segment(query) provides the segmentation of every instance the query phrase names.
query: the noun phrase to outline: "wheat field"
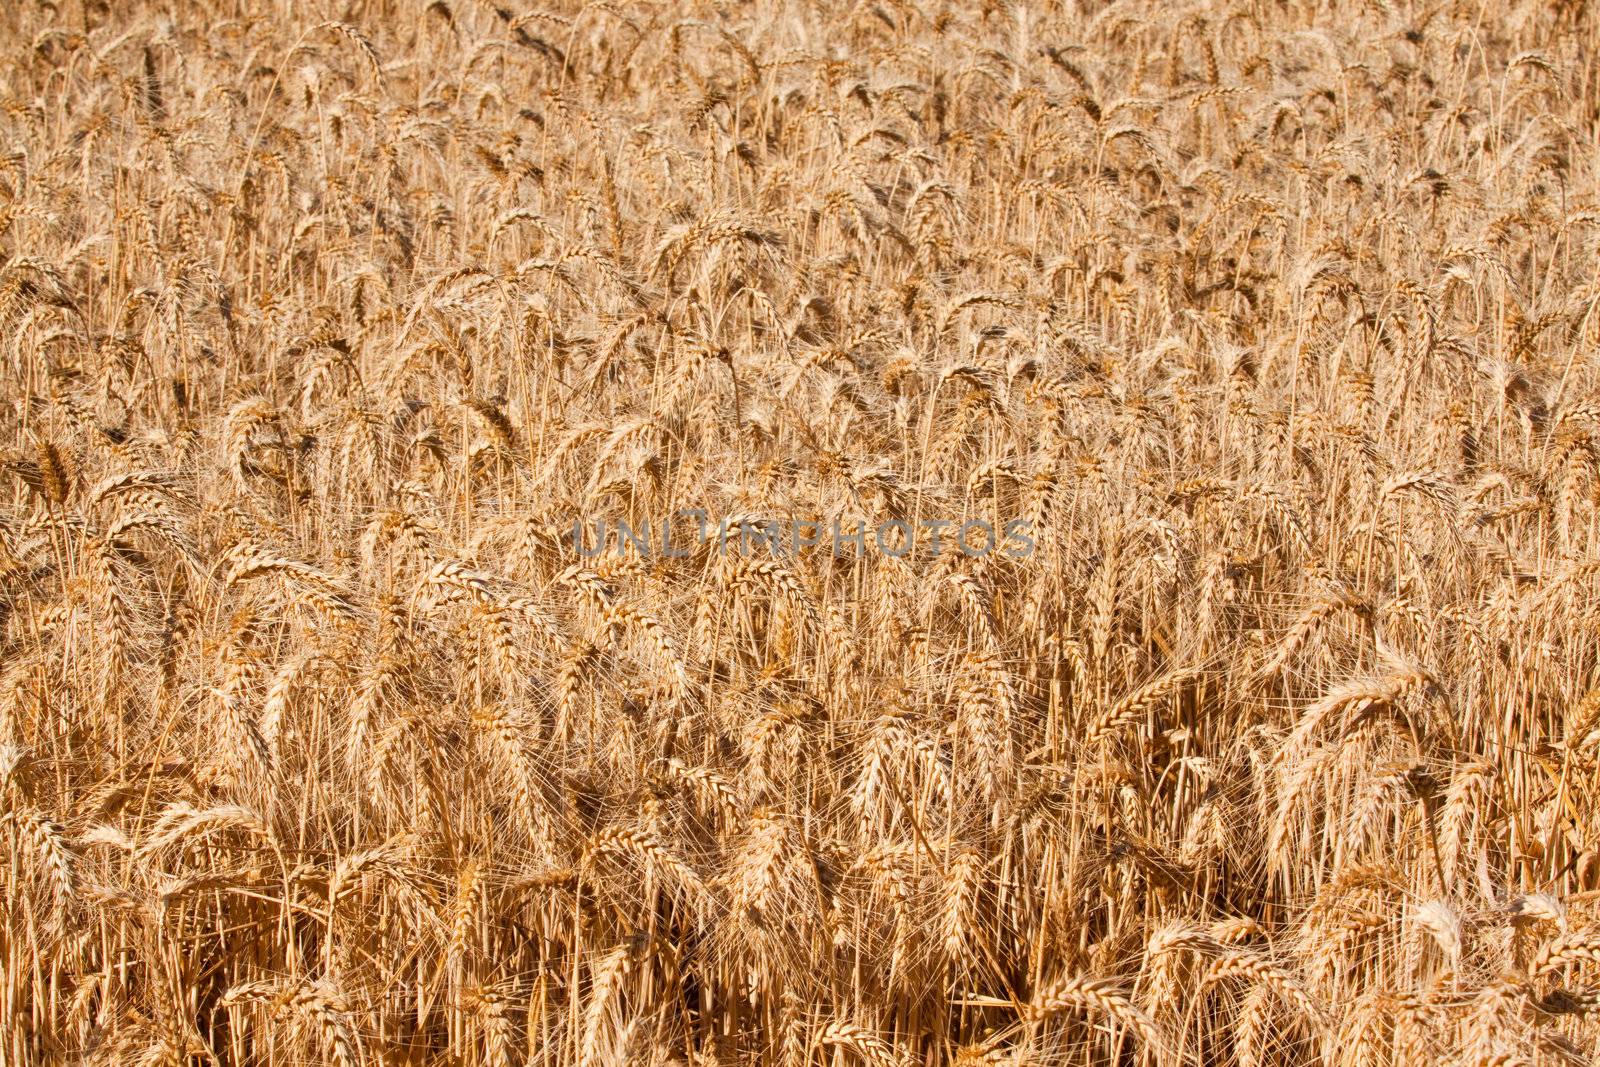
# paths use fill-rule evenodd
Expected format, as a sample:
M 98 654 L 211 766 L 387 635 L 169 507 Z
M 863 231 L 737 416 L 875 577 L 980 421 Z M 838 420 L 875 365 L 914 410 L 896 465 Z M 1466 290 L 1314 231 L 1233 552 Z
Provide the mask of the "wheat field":
M 0 1064 L 915 1067 L 919 1065 L 1590 1065 L 1600 1050 L 1600 123 L 1599 16 L 1584 3 L 944 0 L 218 0 L 12 0 L 0 25 Z M 952 541 L 1016 528 L 1009 550 Z

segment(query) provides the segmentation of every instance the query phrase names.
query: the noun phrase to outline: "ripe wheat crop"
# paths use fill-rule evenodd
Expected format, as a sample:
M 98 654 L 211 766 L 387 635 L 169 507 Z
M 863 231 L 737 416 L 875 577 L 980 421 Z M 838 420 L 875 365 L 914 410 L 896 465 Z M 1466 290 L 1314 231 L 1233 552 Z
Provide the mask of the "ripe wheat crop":
M 0 15 L 0 1065 L 727 1067 L 1587 1065 L 1600 1054 L 1600 16 L 1583 0 L 1282 0 L 9 0 Z

